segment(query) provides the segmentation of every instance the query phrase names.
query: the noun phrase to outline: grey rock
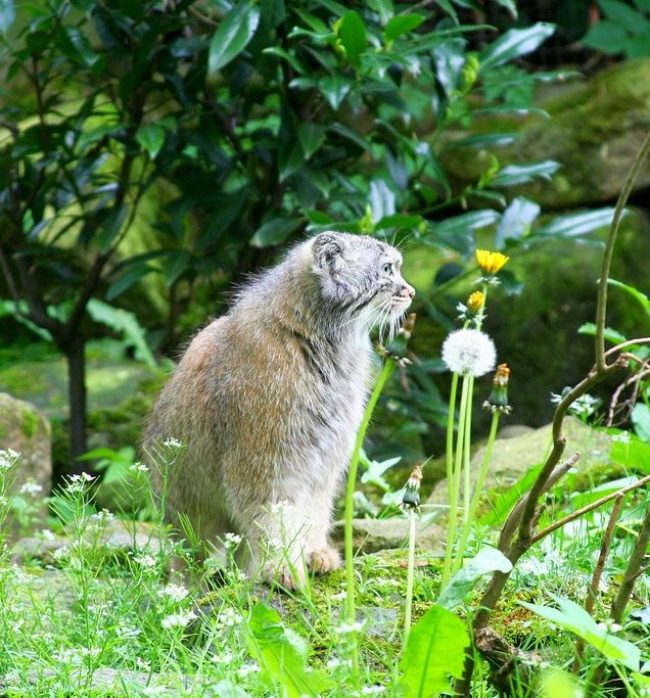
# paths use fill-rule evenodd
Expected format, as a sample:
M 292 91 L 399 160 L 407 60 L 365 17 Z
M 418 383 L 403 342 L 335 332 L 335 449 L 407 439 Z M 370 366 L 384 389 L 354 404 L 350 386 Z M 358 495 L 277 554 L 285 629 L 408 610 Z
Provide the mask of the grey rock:
M 403 547 L 407 543 L 409 534 L 409 520 L 404 517 L 392 517 L 384 519 L 354 519 L 353 524 L 354 547 L 367 552 Z M 418 523 L 416 531 L 416 539 L 417 545 L 423 548 L 432 549 L 440 548 L 445 538 L 445 529 L 434 522 Z M 344 535 L 344 523 L 340 521 L 335 524 L 332 534 L 335 540 L 342 540 Z

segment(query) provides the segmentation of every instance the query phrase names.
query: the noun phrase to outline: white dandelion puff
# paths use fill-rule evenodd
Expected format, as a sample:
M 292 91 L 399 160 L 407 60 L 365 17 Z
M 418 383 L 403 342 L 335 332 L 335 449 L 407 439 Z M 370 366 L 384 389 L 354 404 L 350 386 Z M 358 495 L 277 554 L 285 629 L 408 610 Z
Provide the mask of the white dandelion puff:
M 451 333 L 446 339 L 442 348 L 442 359 L 449 370 L 464 376 L 469 375 L 479 377 L 489 372 L 496 366 L 496 351 L 494 343 L 488 335 L 476 329 L 461 329 Z

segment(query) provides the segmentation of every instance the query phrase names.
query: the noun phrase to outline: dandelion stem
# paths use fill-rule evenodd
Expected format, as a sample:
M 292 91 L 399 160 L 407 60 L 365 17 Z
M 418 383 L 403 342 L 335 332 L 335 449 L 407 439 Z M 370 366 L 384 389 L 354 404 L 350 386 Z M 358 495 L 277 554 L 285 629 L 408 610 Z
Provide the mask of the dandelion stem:
M 454 425 L 455 411 L 459 374 L 453 373 L 452 378 L 448 412 L 446 439 L 446 473 L 447 479 L 448 501 L 452 500 L 453 480 L 453 447 Z
M 468 376 L 464 376 L 462 385 L 459 414 L 459 421 L 455 456 L 452 475 L 452 487 L 450 492 L 447 537 L 441 582 L 441 590 L 444 589 L 449 580 L 452 567 L 453 554 L 456 532 L 457 509 L 460 490 L 462 463 L 462 457 L 466 419 L 466 415 L 468 388 Z
M 406 598 L 403 639 L 403 647 L 405 648 L 407 644 L 411 628 L 412 608 L 413 591 L 414 587 L 415 563 L 416 518 L 416 513 L 414 507 L 409 510 L 409 540 L 408 557 L 407 580 Z
M 456 561 L 457 565 L 454 571 L 460 568 L 463 560 L 468 539 L 474 521 L 489 468 L 491 460 L 493 447 L 497 432 L 500 416 L 500 412 L 496 411 L 493 415 L 489 434 L 485 452 L 483 457 L 469 510 L 469 515 L 467 520 L 464 525 L 459 542 Z
M 469 519 L 470 505 L 471 481 L 470 474 L 471 425 L 472 423 L 472 407 L 474 380 L 474 376 L 468 376 L 468 392 L 466 410 L 466 415 L 463 444 L 462 443 L 463 457 L 463 472 L 464 476 L 463 493 L 463 523 L 466 524 Z
M 345 560 L 346 582 L 346 621 L 350 624 L 355 623 L 355 586 L 353 560 L 354 553 L 353 546 L 353 529 L 354 497 L 359 459 L 365 436 L 375 406 L 386 382 L 394 369 L 395 363 L 392 359 L 386 358 L 372 393 L 367 403 L 361 424 L 357 434 L 350 463 L 347 482 L 345 508 Z M 356 676 L 358 668 L 358 659 L 356 636 L 353 642 L 352 655 L 353 668 Z

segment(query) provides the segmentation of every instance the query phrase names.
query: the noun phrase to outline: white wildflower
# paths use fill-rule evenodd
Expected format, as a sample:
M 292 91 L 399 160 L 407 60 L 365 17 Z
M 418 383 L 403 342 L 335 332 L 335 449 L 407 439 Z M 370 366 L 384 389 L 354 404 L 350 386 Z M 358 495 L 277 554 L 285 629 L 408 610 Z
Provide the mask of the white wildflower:
M 10 448 L 6 449 L 0 449 L 0 471 L 7 470 L 11 468 L 15 464 L 19 457 L 19 453 Z
M 133 557 L 134 562 L 144 568 L 154 568 L 157 563 L 156 559 L 151 555 L 142 553 Z
M 130 626 L 125 623 L 120 623 L 115 629 L 115 633 L 117 637 L 124 640 L 128 639 L 132 639 L 140 635 L 142 630 L 133 626 Z
M 29 480 L 21 486 L 19 490 L 19 494 L 30 496 L 34 496 L 43 492 L 43 487 L 34 481 L 33 480 Z
M 361 691 L 361 695 L 375 695 L 380 694 L 385 692 L 385 686 L 376 685 L 369 686 L 363 687 Z
M 237 673 L 242 679 L 253 673 L 260 672 L 260 667 L 256 664 L 252 663 L 248 663 L 243 665 L 238 669 Z
M 211 661 L 216 664 L 221 665 L 228 665 L 232 663 L 234 659 L 234 655 L 230 651 L 226 650 L 220 654 L 215 654 L 211 657 Z
M 137 462 L 132 464 L 129 468 L 130 471 L 137 472 L 147 472 L 151 469 L 143 463 L 141 462 Z
M 175 438 L 171 437 L 167 439 L 163 442 L 164 446 L 171 449 L 180 449 L 183 445 L 181 441 Z
M 93 481 L 95 477 L 83 471 L 81 474 L 74 474 L 69 477 L 66 487 L 67 491 L 71 493 L 80 492 L 84 490 L 86 485 Z
M 448 369 L 463 376 L 468 375 L 479 377 L 491 371 L 496 363 L 496 351 L 494 343 L 487 334 L 475 329 L 462 329 L 451 333 L 444 342 L 442 350 L 442 358 Z
M 40 532 L 40 537 L 45 541 L 54 541 L 56 538 L 55 534 L 49 529 L 42 529 Z
M 629 444 L 631 439 L 630 432 L 626 431 L 622 431 L 612 437 L 613 441 L 624 444 Z
M 69 555 L 71 551 L 69 547 L 65 545 L 55 549 L 52 553 L 52 558 L 59 562 L 64 561 Z
M 188 589 L 180 585 L 171 583 L 166 586 L 160 590 L 161 594 L 168 597 L 175 602 L 179 602 L 183 600 L 189 594 Z
M 230 607 L 226 607 L 222 612 L 217 615 L 216 620 L 216 626 L 222 628 L 233 627 L 240 624 L 243 620 L 243 617 L 237 611 Z
M 180 612 L 173 614 L 171 614 L 162 619 L 161 624 L 163 628 L 168 629 L 175 627 L 186 627 L 191 621 L 197 617 L 195 613 L 191 611 L 186 612 Z
M 224 543 L 227 549 L 234 548 L 239 546 L 242 540 L 241 536 L 230 532 L 227 532 L 224 536 Z

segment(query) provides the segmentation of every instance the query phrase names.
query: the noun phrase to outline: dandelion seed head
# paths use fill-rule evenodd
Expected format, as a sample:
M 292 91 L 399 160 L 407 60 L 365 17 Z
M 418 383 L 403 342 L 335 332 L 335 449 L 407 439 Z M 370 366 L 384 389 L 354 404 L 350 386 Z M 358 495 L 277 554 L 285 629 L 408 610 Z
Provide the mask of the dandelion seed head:
M 462 376 L 469 375 L 479 377 L 491 371 L 496 363 L 496 349 L 494 343 L 488 335 L 476 329 L 461 329 L 451 333 L 446 339 L 442 348 L 442 359 L 449 370 Z

